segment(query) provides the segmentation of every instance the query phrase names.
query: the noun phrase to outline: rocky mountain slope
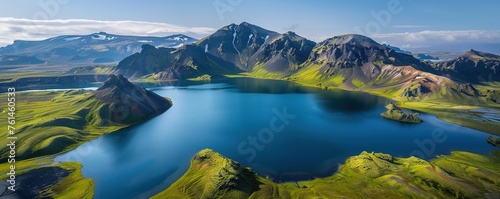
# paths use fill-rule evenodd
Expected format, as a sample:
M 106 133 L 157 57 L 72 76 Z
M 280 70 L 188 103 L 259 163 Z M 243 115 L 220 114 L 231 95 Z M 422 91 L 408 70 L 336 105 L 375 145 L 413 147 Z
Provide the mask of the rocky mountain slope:
M 289 73 L 308 58 L 310 50 L 314 47 L 315 43 L 290 32 L 283 34 L 279 34 L 244 22 L 239 25 L 231 24 L 220 29 L 213 34 L 193 44 L 184 46 L 176 49 L 162 48 L 155 49 L 151 46 L 143 46 L 141 53 L 137 53 L 125 59 L 118 64 L 114 73 L 121 74 L 134 78 L 138 78 L 148 75 L 153 79 L 158 80 L 184 79 L 197 77 L 206 74 L 212 76 L 220 76 L 226 74 L 235 74 L 246 71 L 252 71 L 260 69 L 272 72 Z

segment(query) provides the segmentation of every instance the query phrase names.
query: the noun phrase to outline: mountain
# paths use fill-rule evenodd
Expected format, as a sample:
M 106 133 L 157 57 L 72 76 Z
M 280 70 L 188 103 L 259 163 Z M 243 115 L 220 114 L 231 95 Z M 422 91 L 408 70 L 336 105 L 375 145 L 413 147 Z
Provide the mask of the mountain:
M 306 60 L 315 43 L 311 41 L 299 36 L 292 32 L 281 34 L 244 22 L 238 25 L 231 24 L 220 29 L 213 34 L 200 40 L 196 44 L 201 47 L 205 48 L 205 52 L 230 63 L 245 71 L 251 71 L 262 68 L 271 72 L 289 72 L 292 66 L 297 66 Z
M 140 78 L 146 76 L 149 78 L 156 80 L 169 80 L 195 78 L 205 75 L 216 76 L 220 76 L 224 74 L 233 74 L 241 72 L 237 67 L 223 60 L 204 52 L 202 48 L 194 44 L 185 45 L 176 49 L 170 48 L 156 48 L 153 46 L 146 44 L 142 46 L 142 50 L 140 53 L 136 53 L 124 59 L 113 69 L 113 73 L 118 74 L 122 74 L 131 78 Z
M 69 75 L 55 76 L 27 77 L 23 77 L 15 78 L 9 81 L 0 82 L 0 89 L 6 90 L 9 87 L 14 87 L 20 91 L 32 87 L 36 88 L 38 86 L 42 85 L 46 86 L 55 85 L 82 85 L 94 83 L 99 82 L 103 82 L 107 79 L 107 75 L 91 74 L 84 74 L 80 75 Z
M 448 61 L 435 63 L 433 67 L 443 75 L 460 81 L 475 83 L 498 81 L 500 81 L 500 60 L 500 56 L 498 55 L 478 51 L 471 49 L 471 50 L 460 56 L 454 59 Z
M 9 56 L 32 57 L 43 61 L 39 63 L 47 62 L 47 64 L 52 65 L 62 64 L 67 65 L 78 65 L 108 63 L 116 62 L 136 52 L 140 51 L 142 44 L 148 44 L 160 47 L 176 47 L 195 42 L 197 40 L 184 35 L 173 35 L 165 37 L 131 36 L 114 35 L 102 32 L 87 35 L 67 35 L 55 37 L 40 41 L 28 41 L 16 40 L 13 44 L 0 48 L 0 56 Z M 5 63 L 0 62 L 1 65 L 18 64 L 40 64 L 31 62 Z
M 122 75 L 115 76 L 111 74 L 101 87 L 94 92 L 95 98 L 104 102 L 105 104 L 100 113 L 100 117 L 113 123 L 124 124 L 131 124 L 140 122 L 155 116 L 163 112 L 172 106 L 171 101 L 152 92 L 131 83 Z
M 261 78 L 285 79 L 303 84 L 325 88 L 336 87 L 351 90 L 358 90 L 381 95 L 398 100 L 458 100 L 469 99 L 476 102 L 482 101 L 475 99 L 483 95 L 473 85 L 466 81 L 458 81 L 450 76 L 443 76 L 443 70 L 430 62 L 424 62 L 406 53 L 399 53 L 394 47 L 380 44 L 365 36 L 353 34 L 335 36 L 317 44 L 292 32 L 288 32 L 281 34 L 244 22 L 238 25 L 232 24 L 223 27 L 211 35 L 201 39 L 196 43 L 185 45 L 179 48 L 158 48 L 148 45 L 142 45 L 142 51 L 126 58 L 113 68 L 112 73 L 121 74 L 134 79 L 139 78 L 156 81 L 205 77 L 216 77 L 244 72 L 250 76 Z M 465 76 L 470 75 L 465 71 L 457 72 Z M 477 60 L 479 55 L 471 56 Z M 492 55 L 487 55 L 491 60 Z M 496 59 L 490 64 L 495 64 Z
M 55 154 L 73 149 L 78 145 L 96 138 L 101 135 L 147 120 L 164 112 L 172 106 L 172 102 L 168 99 L 160 96 L 139 86 L 134 85 L 122 76 L 109 75 L 104 84 L 95 91 L 83 90 L 50 91 L 32 92 L 20 92 L 15 95 L 23 100 L 16 103 L 18 110 L 17 120 L 29 121 L 17 126 L 16 136 L 20 139 L 25 140 L 26 147 L 17 149 L 16 160 Z M 3 148 L 0 152 L 0 160 L 7 160 L 9 149 Z M 36 118 L 28 113 L 37 112 Z M 0 144 L 8 144 L 6 140 L 1 140 Z M 2 113 L 1 117 L 8 116 Z M 36 131 L 40 134 L 32 134 Z
M 33 56 L 26 56 L 8 55 L 3 55 L 5 56 L 0 56 L 0 65 L 32 65 L 41 64 L 45 63 L 45 62 Z
M 312 51 L 307 61 L 304 62 L 292 77 L 304 81 L 316 81 L 319 83 L 324 82 L 331 86 L 335 86 L 353 89 L 367 86 L 373 84 L 383 74 L 385 66 L 407 66 L 424 71 L 431 70 L 431 68 L 412 56 L 407 54 L 398 53 L 393 49 L 387 46 L 379 44 L 370 38 L 360 35 L 350 34 L 333 37 L 317 44 Z
M 387 44 L 383 44 L 383 45 L 388 47 L 394 50 L 398 53 L 409 54 L 407 55 L 412 55 L 416 58 L 420 60 L 439 60 L 439 58 L 437 57 L 432 56 L 428 54 L 420 53 L 413 53 L 409 51 L 403 50 L 401 48 L 393 46 Z
M 426 161 L 415 157 L 403 158 L 394 157 L 388 154 L 370 152 L 365 152 L 348 158 L 340 168 L 338 172 L 327 177 L 304 181 L 277 183 L 260 176 L 248 168 L 210 149 L 204 149 L 194 156 L 188 169 L 185 174 L 165 190 L 152 197 L 153 199 L 170 198 L 287 198 L 457 198 L 498 198 L 500 189 L 497 185 L 500 181 L 500 170 L 497 166 L 500 161 L 499 156 L 489 156 L 463 152 L 453 152 L 448 156 L 440 156 L 431 162 Z
M 388 47 L 394 50 L 398 53 L 401 53 L 411 55 L 412 53 L 413 52 L 402 50 L 401 48 L 394 46 L 389 45 L 387 44 L 383 44 L 383 45 Z
M 438 57 L 433 56 L 428 54 L 420 53 L 415 53 L 414 55 L 417 59 L 422 60 L 440 60 L 440 58 Z
M 239 25 L 233 24 L 223 27 L 210 36 L 204 38 L 193 44 L 185 45 L 177 49 L 171 48 L 158 48 L 148 45 L 142 45 L 142 51 L 126 58 L 119 63 L 115 68 L 114 73 L 123 75 L 133 78 L 139 78 L 148 75 L 151 79 L 160 80 L 185 79 L 199 77 L 203 75 L 220 76 L 227 74 L 234 74 L 246 71 L 254 71 L 260 69 L 271 72 L 289 73 L 299 66 L 303 62 L 307 59 L 315 43 L 297 35 L 291 31 L 284 34 L 279 34 L 244 22 Z

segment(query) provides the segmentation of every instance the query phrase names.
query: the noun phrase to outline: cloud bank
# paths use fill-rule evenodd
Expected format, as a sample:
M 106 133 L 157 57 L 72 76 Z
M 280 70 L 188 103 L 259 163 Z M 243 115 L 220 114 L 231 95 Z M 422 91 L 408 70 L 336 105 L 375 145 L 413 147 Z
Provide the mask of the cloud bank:
M 477 43 L 496 44 L 500 43 L 500 30 L 468 30 L 446 31 L 434 31 L 426 30 L 428 31 L 413 32 L 397 33 L 381 34 L 371 35 L 371 37 L 381 43 L 388 43 L 392 45 L 397 46 L 409 48 L 414 48 L 430 46 L 443 45 L 455 44 L 460 43 Z
M 147 22 L 139 21 L 110 21 L 79 19 L 55 20 L 37 20 L 14 18 L 0 18 L 0 46 L 5 46 L 13 43 L 14 40 L 41 40 L 62 35 L 81 35 L 104 31 L 112 34 L 150 36 L 167 36 L 173 34 L 184 34 L 195 37 L 205 36 L 214 32 L 216 30 L 208 27 L 187 27 L 164 23 Z

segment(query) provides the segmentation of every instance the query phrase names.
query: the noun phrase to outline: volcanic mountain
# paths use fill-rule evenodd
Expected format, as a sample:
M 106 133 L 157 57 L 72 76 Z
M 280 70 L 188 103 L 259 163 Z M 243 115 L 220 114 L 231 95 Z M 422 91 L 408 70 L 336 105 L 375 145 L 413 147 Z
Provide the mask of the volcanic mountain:
M 99 114 L 104 120 L 120 124 L 128 124 L 140 122 L 160 114 L 172 106 L 171 101 L 152 92 L 147 90 L 143 87 L 137 86 L 131 83 L 122 75 L 114 76 L 116 75 L 110 75 L 103 85 L 98 89 L 94 93 L 95 98 L 104 102 L 104 105 Z

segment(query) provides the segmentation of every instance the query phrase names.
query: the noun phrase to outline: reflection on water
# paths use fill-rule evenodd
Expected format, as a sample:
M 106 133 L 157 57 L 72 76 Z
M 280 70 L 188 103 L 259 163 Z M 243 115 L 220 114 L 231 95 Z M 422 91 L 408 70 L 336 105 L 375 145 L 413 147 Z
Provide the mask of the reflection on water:
M 330 90 L 326 91 L 320 92 L 316 95 L 318 103 L 326 110 L 333 112 L 339 111 L 345 113 L 357 113 L 372 110 L 381 105 L 387 104 L 390 100 L 360 92 L 353 92 L 337 90 Z

